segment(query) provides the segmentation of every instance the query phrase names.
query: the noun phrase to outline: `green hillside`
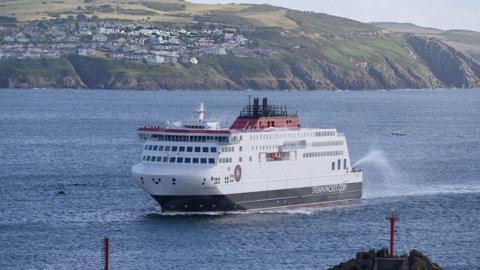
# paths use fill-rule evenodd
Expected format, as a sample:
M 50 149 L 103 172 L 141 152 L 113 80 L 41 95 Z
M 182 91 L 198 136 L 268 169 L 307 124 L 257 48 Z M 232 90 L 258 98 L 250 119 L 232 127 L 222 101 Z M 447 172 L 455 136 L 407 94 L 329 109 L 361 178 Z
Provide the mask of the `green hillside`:
M 248 42 L 243 46 L 250 51 L 267 50 L 271 52 L 267 56 L 198 55 L 199 64 L 150 65 L 106 58 L 106 53 L 99 52 L 94 56 L 70 56 L 55 60 L 50 64 L 52 71 L 43 85 L 38 69 L 46 60 L 15 60 L 11 69 L 12 60 L 0 60 L 1 87 L 17 87 L 16 81 L 22 81 L 22 86 L 43 87 L 63 87 L 61 78 L 69 76 L 70 87 L 130 89 L 313 89 L 368 89 L 462 87 L 475 87 L 480 81 L 476 63 L 460 52 L 477 57 L 478 33 L 462 31 L 446 31 L 403 24 L 367 24 L 344 18 L 319 13 L 298 11 L 267 5 L 233 4 L 221 5 L 206 5 L 174 0 L 123 1 L 89 0 L 50 1 L 18 0 L 0 2 L 0 15 L 5 19 L 15 17 L 20 25 L 30 23 L 34 20 L 52 21 L 56 18 L 64 18 L 73 22 L 80 20 L 93 21 L 110 20 L 122 20 L 151 25 L 155 28 L 183 28 L 202 27 L 210 29 L 219 28 L 245 37 Z M 435 69 L 437 59 L 424 51 L 432 46 L 436 53 L 449 56 L 444 69 Z M 411 38 L 411 34 L 425 36 L 419 39 Z M 454 74 L 455 78 L 442 78 L 449 74 Z M 449 50 L 448 44 L 460 51 Z M 57 63 L 63 63 L 60 69 Z

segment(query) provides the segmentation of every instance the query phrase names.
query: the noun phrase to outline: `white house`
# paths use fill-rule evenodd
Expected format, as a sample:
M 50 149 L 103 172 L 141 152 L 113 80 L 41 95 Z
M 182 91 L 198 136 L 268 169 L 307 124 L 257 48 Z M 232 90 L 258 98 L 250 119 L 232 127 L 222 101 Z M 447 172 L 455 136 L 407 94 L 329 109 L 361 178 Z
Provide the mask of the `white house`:
M 108 37 L 102 34 L 95 34 L 97 35 L 93 35 L 92 38 L 93 41 L 102 42 L 106 42 L 108 39 Z
M 198 64 L 198 59 L 196 57 L 192 57 L 192 59 L 191 57 L 189 62 L 196 65 Z
M 77 54 L 83 56 L 91 56 L 95 55 L 95 51 L 93 49 L 89 48 L 78 48 L 77 50 Z
M 11 36 L 6 36 L 2 39 L 6 42 L 14 42 L 15 41 L 15 37 Z
M 149 64 L 158 64 L 165 63 L 165 57 L 160 55 L 145 55 L 144 58 L 145 62 Z

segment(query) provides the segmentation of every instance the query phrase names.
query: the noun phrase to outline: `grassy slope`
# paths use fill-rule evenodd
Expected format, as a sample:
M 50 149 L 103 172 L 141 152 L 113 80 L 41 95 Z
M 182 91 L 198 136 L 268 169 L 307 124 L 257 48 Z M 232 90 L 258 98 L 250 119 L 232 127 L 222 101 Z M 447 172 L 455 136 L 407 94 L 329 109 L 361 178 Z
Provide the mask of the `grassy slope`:
M 56 60 L 32 60 L 12 61 L 0 60 L 0 68 L 3 72 L 21 74 L 26 73 L 37 75 L 46 75 L 54 73 L 68 73 L 73 71 L 70 65 L 63 59 Z
M 404 33 L 428 34 L 438 34 L 442 32 L 444 31 L 439 29 L 434 28 L 424 27 L 418 26 L 414 24 L 410 23 L 404 23 L 384 22 L 373 22 L 372 24 L 378 27 L 388 29 L 395 32 Z
M 79 87 L 84 87 L 74 68 L 69 61 L 63 58 L 58 59 L 26 60 L 13 61 L 0 60 L 0 87 L 9 87 L 9 80 L 13 80 L 27 83 L 35 81 L 38 87 L 57 87 L 63 84 L 62 79 L 68 77 L 77 82 L 70 86 Z
M 227 79 L 214 68 L 210 65 L 208 61 L 204 61 L 198 65 L 178 65 L 174 66 L 162 65 L 146 65 L 141 63 L 103 59 L 92 57 L 71 56 L 68 59 L 73 65 L 78 73 L 89 88 L 120 88 L 121 84 L 133 89 L 150 88 L 157 88 L 154 83 L 166 89 L 186 89 L 191 85 L 194 89 L 195 86 L 210 85 L 215 89 L 239 88 L 233 82 Z
M 303 36 L 314 41 L 314 50 L 321 48 L 320 53 L 331 62 L 345 68 L 350 69 L 354 68 L 354 63 L 363 62 L 367 62 L 372 63 L 381 62 L 386 58 L 396 61 L 403 62 L 410 67 L 416 66 L 415 60 L 409 55 L 405 48 L 408 46 L 404 40 L 398 37 L 391 35 L 385 35 L 381 33 L 379 28 L 370 25 L 357 22 L 338 17 L 331 16 L 323 14 L 307 13 L 293 11 L 289 11 L 289 17 L 297 21 L 303 32 Z M 301 44 L 310 44 L 308 40 L 304 40 Z
M 449 45 L 461 51 L 462 51 L 480 61 L 480 32 L 463 30 L 443 30 L 418 26 L 413 24 L 405 23 L 394 23 L 386 22 L 384 23 L 373 23 L 373 25 L 391 30 L 391 31 L 399 33 L 415 33 L 422 34 L 435 37 L 443 41 Z
M 96 12 L 96 15 L 102 18 L 113 18 L 135 20 L 166 21 L 175 22 L 184 21 L 191 22 L 190 18 L 174 16 L 179 13 L 193 15 L 217 10 L 222 11 L 233 11 L 245 8 L 240 5 L 214 5 L 198 4 L 175 0 L 155 0 L 141 1 L 119 0 L 95 0 L 90 3 L 86 3 L 82 0 L 68 0 L 60 1 L 46 0 L 42 1 L 38 0 L 17 0 L 1 2 L 0 16 L 16 16 L 19 21 L 24 21 L 40 19 L 44 18 L 49 19 L 55 14 L 65 17 L 74 14 L 80 9 L 85 10 L 89 7 L 99 7 L 107 4 L 116 10 L 114 11 Z M 161 6 L 157 9 L 149 7 L 155 5 L 144 5 L 142 2 L 154 3 L 167 5 L 172 4 L 185 5 L 184 10 L 162 10 Z M 117 10 L 135 10 L 132 12 L 115 11 Z M 138 13 L 136 14 L 124 14 L 126 13 Z M 145 13 L 140 12 L 145 10 Z

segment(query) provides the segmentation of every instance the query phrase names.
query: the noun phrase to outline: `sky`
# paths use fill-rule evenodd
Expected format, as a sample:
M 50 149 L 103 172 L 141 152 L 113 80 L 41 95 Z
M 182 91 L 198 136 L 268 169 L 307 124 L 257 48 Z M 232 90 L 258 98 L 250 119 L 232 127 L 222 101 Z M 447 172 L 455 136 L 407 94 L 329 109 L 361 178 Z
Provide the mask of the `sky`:
M 258 4 L 267 3 L 273 5 L 286 7 L 299 10 L 304 10 L 320 12 L 352 19 L 364 22 L 407 22 L 416 24 L 421 26 L 438 28 L 443 30 L 454 29 L 460 29 L 480 31 L 480 0 L 370 0 L 245 0 L 241 1 L 229 0 L 190 0 L 191 2 L 204 3 L 254 3 Z

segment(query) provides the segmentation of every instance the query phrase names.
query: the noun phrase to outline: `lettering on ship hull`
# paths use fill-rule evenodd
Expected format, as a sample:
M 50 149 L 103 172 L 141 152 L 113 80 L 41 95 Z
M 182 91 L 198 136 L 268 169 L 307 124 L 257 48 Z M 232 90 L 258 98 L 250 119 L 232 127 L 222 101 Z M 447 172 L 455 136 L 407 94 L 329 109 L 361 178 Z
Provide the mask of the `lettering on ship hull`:
M 345 184 L 331 184 L 333 185 L 316 186 L 312 187 L 312 194 L 319 194 L 328 193 L 341 192 L 345 191 L 347 189 L 347 185 Z

